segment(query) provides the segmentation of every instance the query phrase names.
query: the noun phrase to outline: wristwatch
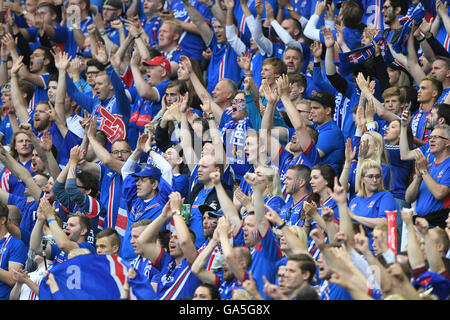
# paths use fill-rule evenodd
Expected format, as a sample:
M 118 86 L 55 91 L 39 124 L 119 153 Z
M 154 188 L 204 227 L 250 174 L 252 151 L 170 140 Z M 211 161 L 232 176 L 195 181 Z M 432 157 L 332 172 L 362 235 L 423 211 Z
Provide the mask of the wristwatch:
M 421 176 L 422 176 L 428 173 L 428 170 L 421 170 L 420 172 Z
M 181 217 L 181 211 L 179 210 L 175 210 L 171 212 L 175 215 L 180 215 Z
M 101 36 L 104 36 L 106 33 L 106 31 L 104 30 L 100 30 L 99 32 Z
M 20 16 L 24 16 L 28 13 L 27 10 L 23 10 L 20 15 Z
M 134 34 L 134 39 L 136 39 L 140 38 L 141 35 L 140 34 L 136 34 L 135 36 Z

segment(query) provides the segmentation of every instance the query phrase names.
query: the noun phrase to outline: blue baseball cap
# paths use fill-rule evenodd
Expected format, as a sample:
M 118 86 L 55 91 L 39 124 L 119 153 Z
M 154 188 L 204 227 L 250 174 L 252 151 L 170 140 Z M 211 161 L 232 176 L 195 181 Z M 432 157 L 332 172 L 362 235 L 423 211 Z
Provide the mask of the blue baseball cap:
M 450 294 L 450 280 L 447 279 L 439 274 L 435 272 L 427 271 L 415 280 L 413 282 L 413 286 L 417 288 L 417 287 L 421 287 L 425 289 L 425 290 L 432 289 L 431 293 L 437 296 L 439 300 L 445 300 L 449 298 Z
M 150 177 L 156 180 L 160 181 L 161 175 L 161 170 L 156 167 L 147 165 L 143 170 L 137 173 L 132 174 L 133 177 Z

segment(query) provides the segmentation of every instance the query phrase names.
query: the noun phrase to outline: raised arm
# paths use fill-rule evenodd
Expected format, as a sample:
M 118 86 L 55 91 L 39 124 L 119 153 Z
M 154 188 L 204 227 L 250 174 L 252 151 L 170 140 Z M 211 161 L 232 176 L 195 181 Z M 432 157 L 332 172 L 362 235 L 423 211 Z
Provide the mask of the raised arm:
M 283 75 L 276 80 L 278 88 L 278 92 L 280 96 L 290 121 L 294 128 L 297 136 L 299 140 L 301 149 L 304 150 L 308 150 L 312 142 L 312 139 L 310 135 L 304 120 L 300 113 L 296 109 L 289 96 L 290 90 L 289 80 L 287 75 Z
M 429 230 L 429 224 L 427 220 L 423 218 L 417 217 L 415 223 L 417 229 L 421 234 L 424 240 L 425 245 L 425 249 L 426 259 L 430 267 L 430 271 L 435 272 L 440 274 L 446 271 L 446 268 L 443 260 L 436 246 L 436 244 L 430 235 L 430 233 L 434 231 Z
M 96 117 L 90 119 L 89 123 L 86 127 L 86 134 L 90 144 L 94 151 L 96 155 L 103 163 L 106 166 L 117 173 L 121 174 L 121 170 L 124 164 L 124 162 L 120 160 L 114 158 L 108 150 L 104 148 L 102 144 L 96 140 L 97 122 Z
M 267 205 L 264 207 L 268 210 L 265 215 L 267 219 L 273 224 L 277 225 L 280 229 L 285 239 L 287 244 L 292 251 L 293 254 L 309 254 L 306 244 L 293 232 L 289 226 L 287 226 L 277 212 Z M 305 232 L 305 239 L 307 239 L 307 235 Z
M 242 221 L 239 216 L 238 212 L 232 201 L 226 192 L 221 182 L 220 172 L 215 172 L 210 174 L 210 178 L 213 180 L 218 199 L 222 210 L 224 214 L 227 218 L 232 228 L 233 236 L 237 235 L 242 226 Z
M 0 147 L 0 159 L 11 172 L 18 180 L 23 181 L 29 190 L 35 201 L 39 202 L 42 192 L 41 188 L 37 185 L 32 176 L 30 172 L 16 160 L 2 147 Z
M 198 10 L 193 7 L 191 3 L 187 0 L 182 0 L 185 6 L 190 18 L 197 28 L 199 32 L 201 37 L 206 45 L 209 45 L 210 42 L 213 37 L 214 34 L 210 27 L 206 22 L 203 16 Z
M 17 117 L 19 118 L 20 123 L 27 123 L 30 118 L 25 100 L 19 86 L 19 78 L 18 71 L 23 67 L 22 56 L 17 59 L 13 61 L 13 65 L 11 69 L 11 99 L 15 109 Z
M 217 278 L 215 273 L 211 271 L 206 269 L 206 265 L 212 253 L 216 247 L 219 243 L 217 232 L 217 227 L 214 233 L 214 235 L 210 240 L 208 244 L 198 255 L 191 267 L 192 272 L 204 283 L 208 283 L 212 285 L 217 285 Z
M 255 212 L 256 222 L 260 233 L 263 238 L 269 230 L 270 226 L 269 220 L 265 216 L 266 211 L 262 193 L 259 189 L 257 185 L 257 177 L 255 173 L 251 173 L 247 172 L 244 177 L 247 183 L 252 187 L 253 193 L 253 204 Z
M 154 263 L 158 258 L 163 250 L 157 241 L 159 232 L 163 226 L 164 226 L 168 219 L 172 218 L 173 214 L 173 211 L 170 205 L 170 200 L 164 207 L 161 213 L 157 218 L 153 220 L 151 224 L 147 225 L 137 240 L 141 246 L 143 250 L 143 256 L 147 258 Z
M 50 230 L 59 249 L 68 254 L 72 249 L 79 248 L 79 246 L 77 242 L 70 240 L 66 233 L 60 226 L 57 222 L 55 218 L 55 210 L 50 204 L 47 199 L 43 198 L 40 201 L 38 211 L 41 210 L 45 216 L 45 217 L 49 223 Z M 86 233 L 89 233 L 89 230 L 85 230 Z
M 175 229 L 177 233 L 178 241 L 180 247 L 183 252 L 184 256 L 187 260 L 190 265 L 192 265 L 196 259 L 198 255 L 195 245 L 193 241 L 188 227 L 187 226 L 183 216 L 180 214 L 174 214 L 173 218 Z M 169 195 L 169 197 L 171 204 L 170 204 L 172 211 L 181 212 L 183 201 L 179 192 L 174 192 Z

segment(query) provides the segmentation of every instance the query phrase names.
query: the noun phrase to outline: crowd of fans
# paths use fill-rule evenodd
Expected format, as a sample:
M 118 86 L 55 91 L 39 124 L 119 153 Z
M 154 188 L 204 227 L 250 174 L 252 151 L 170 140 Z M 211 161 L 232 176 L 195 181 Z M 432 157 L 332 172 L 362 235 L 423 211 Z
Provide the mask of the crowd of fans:
M 71 299 L 57 271 L 69 264 L 81 266 L 80 256 L 109 256 L 126 267 L 127 275 L 119 283 L 121 299 L 181 300 L 390 300 L 449 299 L 450 173 L 450 31 L 449 5 L 438 0 L 348 0 L 342 1 L 236 0 L 31 0 L 8 2 L 0 1 L 0 84 L 1 88 L 0 171 L 0 300 L 32 300 L 42 298 Z M 95 289 L 84 289 L 78 298 L 93 299 Z M 100 286 L 104 272 L 89 274 Z

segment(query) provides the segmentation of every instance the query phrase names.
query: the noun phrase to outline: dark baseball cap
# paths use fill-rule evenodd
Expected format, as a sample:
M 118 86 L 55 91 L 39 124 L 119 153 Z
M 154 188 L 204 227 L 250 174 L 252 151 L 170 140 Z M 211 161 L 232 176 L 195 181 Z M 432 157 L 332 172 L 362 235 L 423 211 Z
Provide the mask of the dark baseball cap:
M 123 2 L 120 0 L 107 0 L 103 3 L 103 7 L 105 5 L 109 5 L 116 8 L 117 9 L 123 9 Z
M 335 97 L 331 93 L 321 90 L 317 92 L 316 92 L 310 97 L 306 98 L 309 99 L 309 100 L 318 102 L 324 106 L 325 107 L 331 107 L 334 111 L 335 107 Z
M 216 217 L 218 218 L 222 216 L 224 216 L 223 212 L 220 208 L 220 206 L 218 203 L 218 202 L 213 201 L 212 203 L 208 204 L 204 204 L 199 206 L 198 208 L 202 215 L 206 212 L 212 217 Z

